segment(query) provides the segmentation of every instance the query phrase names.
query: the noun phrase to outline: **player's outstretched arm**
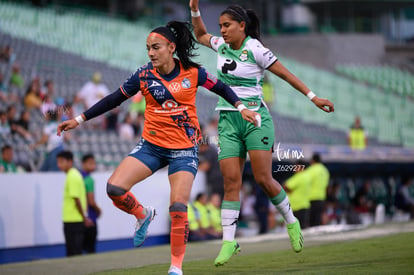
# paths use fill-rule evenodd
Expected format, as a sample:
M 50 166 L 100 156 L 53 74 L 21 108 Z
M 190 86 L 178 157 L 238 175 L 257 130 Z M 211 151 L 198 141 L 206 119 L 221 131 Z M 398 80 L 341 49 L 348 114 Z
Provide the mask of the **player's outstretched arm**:
M 84 122 L 85 118 L 84 114 L 82 114 L 76 118 L 64 121 L 58 125 L 57 130 L 57 135 L 60 136 L 63 131 L 68 131 L 77 127 L 80 123 L 75 119 L 81 119 L 79 118 L 80 116 L 83 120 Z
M 287 82 L 293 87 L 300 92 L 308 97 L 317 107 L 326 112 L 334 112 L 334 104 L 327 99 L 317 97 L 301 80 L 292 73 L 279 61 L 277 61 L 271 65 L 268 69 L 271 72 Z

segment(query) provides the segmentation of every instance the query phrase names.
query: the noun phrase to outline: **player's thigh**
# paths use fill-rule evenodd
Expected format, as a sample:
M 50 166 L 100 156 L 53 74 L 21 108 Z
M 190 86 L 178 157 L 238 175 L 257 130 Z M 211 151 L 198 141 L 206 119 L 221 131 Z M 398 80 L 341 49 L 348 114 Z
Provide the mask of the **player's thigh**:
M 262 107 L 257 111 L 260 113 L 262 121 L 261 127 L 256 127 L 251 123 L 247 124 L 244 137 L 247 151 L 256 150 L 260 150 L 267 151 L 272 150 L 275 139 L 275 130 L 272 118 L 270 114 L 266 108 Z
M 177 203 L 182 203 L 186 205 L 188 203 L 194 178 L 195 177 L 193 173 L 188 171 L 182 170 L 169 175 L 169 179 L 171 191 L 170 196 L 170 204 Z
M 238 112 L 222 111 L 220 115 L 218 126 L 219 137 L 218 142 L 219 149 L 218 152 L 218 160 L 236 157 L 246 159 L 246 150 L 243 139 L 244 120 L 243 120 Z
M 137 159 L 131 156 L 127 156 L 119 165 L 115 170 L 109 179 L 108 182 L 113 185 L 117 186 L 126 190 L 131 190 L 132 186 L 150 176 L 152 173 L 151 169 L 144 164 L 144 163 Z

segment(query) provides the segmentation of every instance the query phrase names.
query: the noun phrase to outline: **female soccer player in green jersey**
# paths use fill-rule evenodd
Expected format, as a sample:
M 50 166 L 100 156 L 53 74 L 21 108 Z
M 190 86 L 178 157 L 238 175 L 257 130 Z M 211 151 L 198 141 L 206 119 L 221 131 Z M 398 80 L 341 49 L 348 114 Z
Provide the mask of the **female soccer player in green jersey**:
M 216 109 L 220 111 L 220 118 L 218 127 L 219 135 L 219 158 L 220 166 L 224 179 L 224 188 L 225 192 L 221 210 L 223 231 L 223 244 L 219 254 L 215 260 L 215 266 L 224 265 L 231 257 L 239 252 L 240 248 L 235 239 L 236 223 L 239 216 L 240 208 L 239 194 L 242 183 L 242 174 L 247 152 L 249 155 L 255 180 L 260 185 L 272 202 L 283 216 L 287 224 L 287 229 L 294 252 L 301 252 L 303 245 L 303 239 L 299 223 L 293 214 L 286 194 L 282 187 L 272 176 L 272 149 L 274 141 L 274 126 L 271 115 L 262 99 L 262 85 L 265 69 L 269 71 L 286 81 L 297 90 L 308 97 L 316 106 L 326 112 L 334 112 L 334 105 L 328 100 L 317 97 L 308 87 L 285 67 L 270 50 L 264 47 L 260 41 L 260 26 L 258 16 L 251 10 L 246 10 L 238 5 L 231 5 L 221 13 L 219 20 L 221 37 L 214 36 L 208 33 L 200 15 L 198 0 L 190 0 L 192 22 L 197 40 L 202 44 L 217 52 L 217 74 L 219 79 L 230 86 L 249 109 L 254 110 L 261 115 L 261 128 L 255 127 L 243 122 L 237 110 L 220 99 Z

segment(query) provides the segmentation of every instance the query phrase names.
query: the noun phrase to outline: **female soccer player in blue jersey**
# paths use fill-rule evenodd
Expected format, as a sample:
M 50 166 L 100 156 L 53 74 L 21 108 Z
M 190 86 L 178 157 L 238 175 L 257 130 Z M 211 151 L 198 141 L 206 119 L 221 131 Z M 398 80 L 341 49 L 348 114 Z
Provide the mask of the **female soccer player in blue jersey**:
M 257 111 L 261 115 L 262 127 L 254 128 L 240 120 L 235 109 L 220 98 L 216 109 L 220 111 L 220 118 L 218 127 L 220 152 L 219 157 L 220 165 L 224 180 L 224 199 L 222 205 L 223 244 L 218 256 L 215 260 L 215 266 L 224 265 L 232 256 L 241 250 L 235 239 L 236 223 L 239 216 L 240 208 L 239 194 L 242 183 L 242 173 L 248 151 L 255 180 L 263 189 L 269 198 L 285 219 L 292 247 L 295 252 L 301 252 L 303 245 L 303 239 L 299 223 L 293 214 L 286 194 L 282 187 L 272 176 L 272 149 L 274 141 L 274 125 L 270 114 L 263 100 L 262 93 L 262 86 L 265 69 L 269 71 L 286 81 L 300 92 L 305 95 L 319 108 L 327 112 L 334 112 L 334 105 L 328 100 L 317 97 L 306 85 L 282 65 L 270 50 L 264 47 L 260 41 L 260 26 L 258 16 L 251 10 L 246 10 L 238 5 L 231 5 L 221 13 L 219 20 L 221 37 L 214 36 L 208 33 L 200 14 L 198 0 L 190 0 L 192 22 L 197 40 L 202 44 L 217 52 L 217 70 L 218 78 L 230 86 L 249 109 Z
M 241 118 L 257 125 L 257 113 L 247 109 L 231 89 L 191 60 L 196 41 L 191 32 L 188 23 L 173 21 L 164 26 L 156 28 L 148 35 L 146 43 L 149 58 L 151 62 L 139 68 L 118 90 L 104 98 L 82 114 L 73 119 L 61 123 L 58 127 L 58 136 L 61 132 L 75 128 L 84 121 L 89 120 L 114 108 L 140 91 L 145 97 L 146 104 L 144 128 L 142 138 L 136 147 L 119 165 L 108 180 L 107 191 L 115 206 L 124 211 L 135 216 L 137 220 L 137 227 L 134 239 L 134 246 L 141 246 L 147 234 L 147 229 L 155 214 L 155 210 L 151 207 L 144 207 L 129 190 L 137 183 L 145 179 L 161 168 L 169 165 L 168 171 L 171 192 L 169 210 L 171 218 L 171 266 L 168 274 L 175 275 L 182 275 L 182 266 L 188 235 L 187 205 L 192 185 L 198 166 L 198 143 L 201 138 L 195 103 L 195 98 L 198 86 L 202 86 L 222 96 L 232 105 L 241 109 Z

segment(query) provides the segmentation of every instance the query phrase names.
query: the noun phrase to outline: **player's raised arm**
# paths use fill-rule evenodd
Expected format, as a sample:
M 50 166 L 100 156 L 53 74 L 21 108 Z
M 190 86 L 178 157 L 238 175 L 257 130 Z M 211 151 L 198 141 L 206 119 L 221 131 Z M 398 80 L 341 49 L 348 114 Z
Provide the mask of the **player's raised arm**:
M 201 15 L 199 9 L 199 1 L 197 0 L 190 0 L 189 7 L 190 5 L 191 13 L 192 23 L 195 36 L 199 43 L 205 46 L 210 47 L 211 47 L 210 43 L 210 39 L 212 35 L 208 33 L 205 25 L 201 17 Z

